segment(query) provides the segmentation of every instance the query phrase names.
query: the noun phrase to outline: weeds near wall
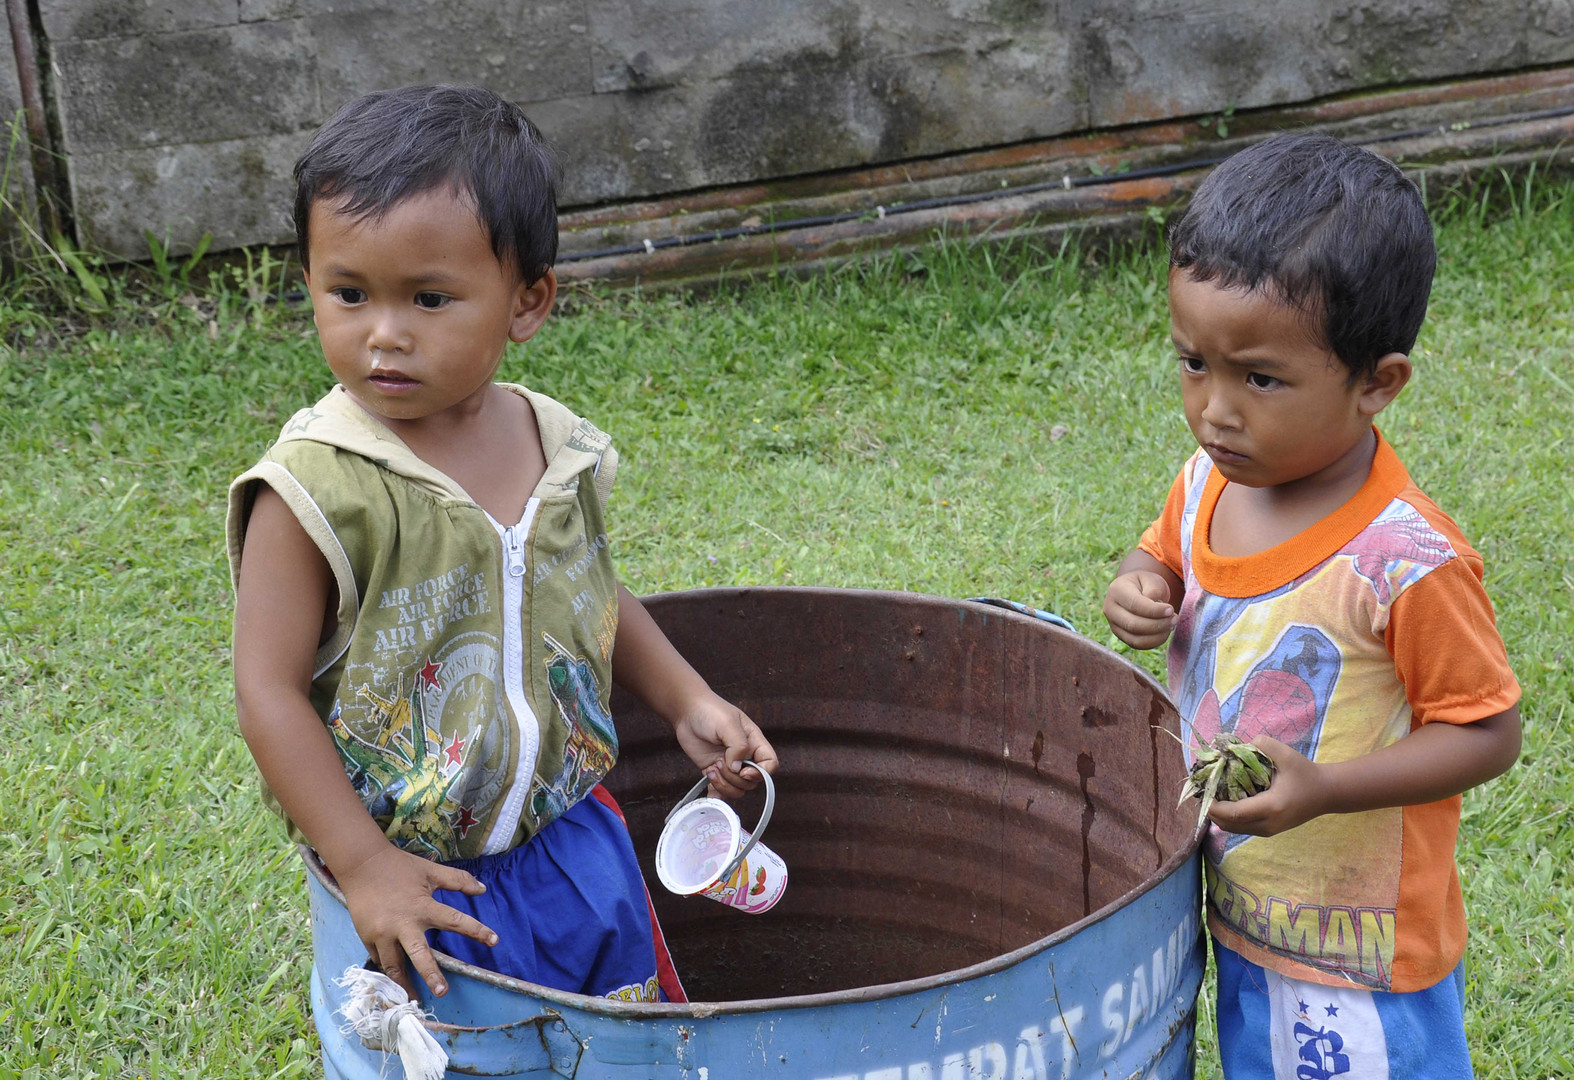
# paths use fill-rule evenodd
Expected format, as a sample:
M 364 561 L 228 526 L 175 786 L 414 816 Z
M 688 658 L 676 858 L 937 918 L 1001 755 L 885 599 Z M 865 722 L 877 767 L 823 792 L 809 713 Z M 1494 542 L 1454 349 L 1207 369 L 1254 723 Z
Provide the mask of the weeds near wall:
M 0 212 L 22 224 L 0 284 L 0 349 L 28 346 L 44 347 L 99 326 L 165 325 L 192 319 L 204 324 L 211 338 L 238 322 L 256 326 L 291 310 L 291 303 L 305 297 L 291 290 L 291 260 L 266 249 L 245 249 L 210 258 L 211 234 L 204 234 L 189 254 L 175 256 L 167 239 L 145 231 L 150 256 L 146 263 L 128 263 L 58 235 L 46 240 L 21 214 L 12 197 L 0 193 Z
M 1230 125 L 1234 118 L 1236 107 L 1235 103 L 1230 103 L 1219 113 L 1203 117 L 1197 122 L 1200 128 L 1211 131 L 1218 139 L 1223 140 L 1228 138 L 1230 133 Z
M 177 262 L 172 258 L 168 236 L 162 240 L 150 230 L 144 228 L 143 233 L 148 245 L 153 269 L 157 278 L 167 286 L 185 289 L 189 287 L 191 275 L 211 245 L 211 233 L 204 233 L 185 260 Z
M 257 325 L 300 295 L 290 293 L 291 260 L 265 248 L 241 250 L 210 258 L 211 234 L 205 232 L 188 254 L 176 255 L 169 237 L 143 230 L 149 256 L 145 262 L 130 262 L 56 232 L 46 235 L 26 182 L 27 138 L 20 113 L 0 124 L 0 352 L 24 346 L 42 348 L 100 326 L 162 325 L 196 318 L 214 339 L 238 321 Z
M 1559 170 L 1554 157 L 1549 156 L 1547 165 L 1536 162 L 1514 168 L 1501 166 L 1430 190 L 1425 172 L 1417 177 L 1430 214 L 1440 228 L 1466 226 L 1485 229 L 1538 214 L 1551 215 L 1555 218 L 1574 208 L 1570 204 L 1571 188 L 1560 180 L 1560 170 L 1565 177 L 1568 169 Z M 1537 239 L 1560 247 L 1568 239 L 1560 234 L 1549 233 Z

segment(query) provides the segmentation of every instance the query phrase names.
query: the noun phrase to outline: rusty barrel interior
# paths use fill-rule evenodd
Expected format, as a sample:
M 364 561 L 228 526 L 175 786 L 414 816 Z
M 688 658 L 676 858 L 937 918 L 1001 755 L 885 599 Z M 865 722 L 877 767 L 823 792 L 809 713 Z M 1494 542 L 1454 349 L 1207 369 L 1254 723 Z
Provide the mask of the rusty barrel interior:
M 910 594 L 828 589 L 763 588 L 703 590 L 647 597 L 647 607 L 680 651 L 718 691 L 760 723 L 781 756 L 775 815 L 764 838 L 790 867 L 787 893 L 772 911 L 753 917 L 704 898 L 671 896 L 657 882 L 652 859 L 664 815 L 698 776 L 665 724 L 620 690 L 612 698 L 622 754 L 607 783 L 624 808 L 662 925 L 691 1000 L 733 1001 L 839 991 L 931 976 L 984 962 L 1060 931 L 1147 883 L 1189 840 L 1196 810 L 1174 807 L 1183 765 L 1179 744 L 1162 730 L 1178 731 L 1173 705 L 1148 675 L 1080 635 L 998 607 Z M 745 828 L 756 822 L 763 798 L 755 791 L 738 806 Z

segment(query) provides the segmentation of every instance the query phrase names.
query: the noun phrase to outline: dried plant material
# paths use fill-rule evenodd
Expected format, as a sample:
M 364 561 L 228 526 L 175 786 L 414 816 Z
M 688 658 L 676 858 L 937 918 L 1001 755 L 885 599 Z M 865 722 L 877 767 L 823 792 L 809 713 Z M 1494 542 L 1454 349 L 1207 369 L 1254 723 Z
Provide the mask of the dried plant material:
M 1234 801 L 1247 798 L 1268 789 L 1277 769 L 1268 755 L 1230 733 L 1220 733 L 1209 743 L 1197 749 L 1191 769 L 1183 784 L 1179 805 L 1193 797 L 1202 799 L 1198 822 L 1201 827 L 1215 800 Z

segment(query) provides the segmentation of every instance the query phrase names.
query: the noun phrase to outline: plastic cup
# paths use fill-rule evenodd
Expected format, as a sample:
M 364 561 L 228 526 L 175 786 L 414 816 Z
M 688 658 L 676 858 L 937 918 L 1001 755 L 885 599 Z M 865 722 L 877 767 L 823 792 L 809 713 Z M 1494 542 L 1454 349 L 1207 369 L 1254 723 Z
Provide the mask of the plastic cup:
M 774 785 L 768 773 L 758 770 L 766 783 L 766 805 L 753 835 L 743 827 L 733 808 L 722 800 L 698 797 L 708 783 L 703 779 L 670 811 L 657 845 L 655 864 L 658 877 L 664 887 L 678 895 L 702 895 L 750 914 L 761 914 L 775 905 L 785 890 L 788 874 L 785 862 L 760 840 L 774 808 Z

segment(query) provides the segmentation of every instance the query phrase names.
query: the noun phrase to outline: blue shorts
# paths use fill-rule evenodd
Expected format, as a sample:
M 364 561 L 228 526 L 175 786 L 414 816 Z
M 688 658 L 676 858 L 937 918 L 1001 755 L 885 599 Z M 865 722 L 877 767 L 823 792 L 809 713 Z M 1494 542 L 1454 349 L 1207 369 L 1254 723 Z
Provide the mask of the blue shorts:
M 1226 1080 L 1328 1080 L 1337 1076 L 1358 1080 L 1471 1080 L 1473 1074 L 1463 1026 L 1464 964 L 1429 989 L 1408 993 L 1391 993 L 1350 986 L 1333 987 L 1286 977 L 1253 964 L 1213 939 L 1217 976 L 1217 1026 L 1221 1058 Z
M 554 989 L 631 1001 L 685 1000 L 652 910 L 627 828 L 611 796 L 600 786 L 523 845 L 498 854 L 447 864 L 465 870 L 487 886 L 480 897 L 442 889 L 434 892 L 435 899 L 470 915 L 498 933 L 498 943 L 491 948 L 463 935 L 432 930 L 427 935 L 432 947 L 474 966 Z

